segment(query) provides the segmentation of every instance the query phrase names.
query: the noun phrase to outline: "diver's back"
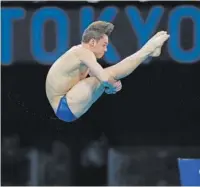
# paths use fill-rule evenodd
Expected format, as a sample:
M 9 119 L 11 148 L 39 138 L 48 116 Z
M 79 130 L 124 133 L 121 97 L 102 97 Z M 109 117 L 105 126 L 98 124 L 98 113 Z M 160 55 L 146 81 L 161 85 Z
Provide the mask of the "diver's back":
M 76 84 L 80 81 L 80 71 L 79 73 L 80 65 L 80 61 L 76 55 L 76 51 L 80 49 L 76 46 L 75 46 L 70 49 L 64 54 L 53 64 L 48 73 L 46 81 L 46 93 L 50 103 L 53 105 L 55 99 L 55 103 L 64 95 Z

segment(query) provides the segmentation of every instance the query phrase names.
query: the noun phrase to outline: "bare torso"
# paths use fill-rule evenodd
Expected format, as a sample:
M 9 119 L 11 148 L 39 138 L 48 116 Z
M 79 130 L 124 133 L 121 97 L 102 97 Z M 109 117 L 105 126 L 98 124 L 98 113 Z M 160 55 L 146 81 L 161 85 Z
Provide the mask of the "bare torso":
M 46 94 L 49 101 L 53 109 L 54 109 L 55 111 L 58 106 L 61 97 L 62 97 L 75 85 L 81 80 L 87 77 L 89 71 L 87 67 L 81 63 L 79 56 L 80 53 L 81 55 L 82 50 L 80 45 L 73 47 L 64 54 L 53 64 L 48 73 L 46 81 Z

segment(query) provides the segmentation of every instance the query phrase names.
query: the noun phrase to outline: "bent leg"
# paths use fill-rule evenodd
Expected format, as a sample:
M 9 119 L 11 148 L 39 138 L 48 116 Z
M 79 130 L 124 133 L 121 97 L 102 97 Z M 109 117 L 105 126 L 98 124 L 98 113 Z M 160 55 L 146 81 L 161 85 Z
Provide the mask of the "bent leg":
M 99 81 L 96 77 L 90 77 L 82 80 L 78 83 L 66 94 L 68 105 L 73 114 L 78 118 L 88 111 L 88 110 L 92 105 L 103 93 L 105 89 L 104 87 Z
M 90 77 L 82 80 L 73 87 L 66 95 L 67 102 L 70 109 L 74 115 L 74 116 L 78 118 L 88 111 L 88 110 L 92 105 L 103 93 L 105 89 L 104 87 L 96 77 Z M 128 57 L 117 64 L 107 68 L 105 70 L 112 76 L 117 80 L 118 80 L 129 75 L 138 66 L 136 65 L 140 63 L 145 59 L 146 59 L 146 55 L 145 58 L 143 53 L 142 54 L 138 52 L 133 55 L 129 57 Z
M 69 107 L 72 112 L 77 118 L 83 115 L 92 105 L 103 93 L 105 89 L 104 87 L 96 77 L 90 77 L 82 80 L 69 91 L 66 96 Z M 134 71 L 135 68 L 143 61 L 149 56 L 146 54 L 141 50 L 136 53 L 126 58 L 117 64 L 104 69 L 109 72 L 109 74 L 117 80 L 121 79 L 127 76 Z

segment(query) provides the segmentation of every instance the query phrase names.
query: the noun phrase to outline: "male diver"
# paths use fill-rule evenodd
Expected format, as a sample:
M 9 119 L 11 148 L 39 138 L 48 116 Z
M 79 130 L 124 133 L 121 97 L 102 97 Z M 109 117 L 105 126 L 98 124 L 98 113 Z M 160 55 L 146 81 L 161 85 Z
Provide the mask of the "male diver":
M 102 67 L 96 60 L 102 58 L 107 50 L 108 38 L 115 26 L 111 23 L 102 21 L 97 21 L 90 24 L 85 30 L 82 36 L 82 40 L 80 45 L 74 46 L 61 56 L 56 61 L 49 70 L 46 81 L 46 91 L 47 97 L 57 117 L 66 122 L 72 122 L 79 118 L 90 109 L 90 108 L 95 102 L 104 92 L 107 94 L 114 94 L 122 89 L 121 79 L 129 75 L 146 59 L 150 56 L 155 57 L 160 55 L 162 46 L 169 37 L 166 31 L 161 31 L 154 35 L 142 48 L 132 55 L 131 55 L 114 65 L 104 69 Z

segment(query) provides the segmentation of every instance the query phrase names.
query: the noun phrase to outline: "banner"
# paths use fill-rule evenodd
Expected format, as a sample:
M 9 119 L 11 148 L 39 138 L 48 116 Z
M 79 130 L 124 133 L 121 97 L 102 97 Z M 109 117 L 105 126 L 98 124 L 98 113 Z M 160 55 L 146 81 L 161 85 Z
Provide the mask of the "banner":
M 170 4 L 163 5 L 154 3 L 146 4 L 131 2 L 119 2 L 114 4 L 111 2 L 104 2 L 96 4 L 91 4 L 84 2 L 75 3 L 69 2 L 53 4 L 49 5 L 44 3 L 37 3 L 37 6 L 30 2 L 28 6 L 21 5 L 16 2 L 16 6 L 2 5 L 1 9 L 2 19 L 2 57 L 1 61 L 3 65 L 10 65 L 15 62 L 26 63 L 37 63 L 45 65 L 50 65 L 61 55 L 73 45 L 79 44 L 81 40 L 81 36 L 85 28 L 92 22 L 96 20 L 104 20 L 114 23 L 115 29 L 110 39 L 110 43 L 108 47 L 108 51 L 104 58 L 109 64 L 115 64 L 128 55 L 132 54 L 142 46 L 152 35 L 161 30 L 165 30 L 169 32 L 170 38 L 163 50 L 162 56 L 160 58 L 161 61 L 174 61 L 178 63 L 191 64 L 198 62 L 200 58 L 200 4 Z

